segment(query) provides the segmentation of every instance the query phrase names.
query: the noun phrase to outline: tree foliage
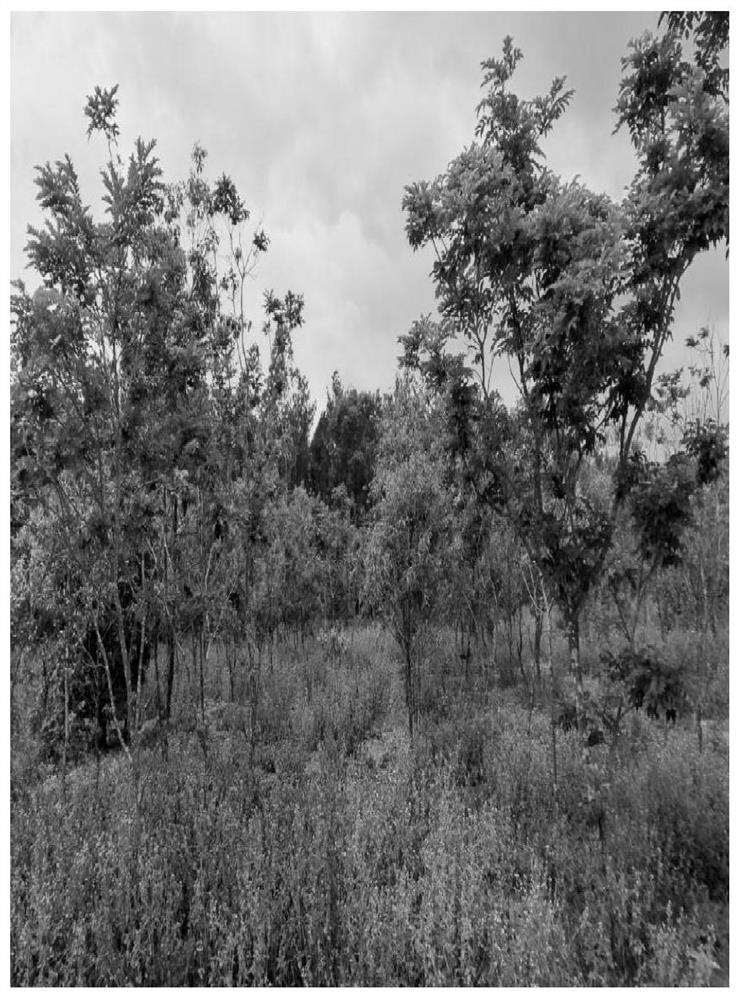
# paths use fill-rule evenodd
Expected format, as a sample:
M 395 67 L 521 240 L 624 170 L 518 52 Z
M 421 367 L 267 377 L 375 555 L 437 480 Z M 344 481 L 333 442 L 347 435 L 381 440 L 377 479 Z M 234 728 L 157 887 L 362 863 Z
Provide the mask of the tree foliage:
M 255 495 L 270 493 L 271 485 L 305 477 L 312 409 L 306 384 L 291 364 L 291 333 L 302 324 L 302 297 L 290 292 L 282 299 L 267 293 L 265 330 L 270 338 L 270 366 L 263 377 L 256 346 L 245 342 L 250 326 L 244 311 L 244 286 L 269 242 L 262 229 L 246 230 L 249 212 L 228 176 L 211 185 L 204 175 L 206 152 L 196 144 L 189 176 L 181 183 L 165 184 L 153 143 L 138 139 L 126 163 L 118 152 L 117 89 L 97 89 L 86 105 L 89 137 L 103 134 L 109 154 L 102 171 L 104 217 L 96 221 L 80 190 L 77 174 L 69 158 L 38 168 L 38 199 L 46 216 L 43 227 L 29 230 L 28 257 L 45 284 L 32 295 L 18 282 L 12 301 L 12 521 L 19 526 L 28 523 L 29 511 L 40 507 L 59 533 L 65 555 L 65 584 L 99 643 L 86 651 L 108 676 L 110 688 L 122 688 L 123 700 L 110 697 L 112 712 L 123 711 L 129 731 L 135 731 L 142 717 L 137 701 L 145 649 L 159 636 L 169 642 L 168 712 L 180 628 L 195 634 L 202 663 L 218 630 L 236 570 L 228 522 L 242 484 L 256 477 L 263 486 L 246 487 Z M 29 529 L 15 535 L 16 557 L 42 543 Z M 27 610 L 32 614 L 39 595 L 28 592 Z
M 366 513 L 370 506 L 370 487 L 374 472 L 380 429 L 381 399 L 379 393 L 361 392 L 353 388 L 345 389 L 335 371 L 332 381 L 332 386 L 325 409 L 319 419 L 311 441 L 309 480 L 312 489 L 327 502 L 331 501 L 334 491 L 343 486 L 353 505 L 356 518 Z
M 413 730 L 419 713 L 420 660 L 426 628 L 446 603 L 447 584 L 455 558 L 454 539 L 449 489 L 445 479 L 445 462 L 439 436 L 440 410 L 413 381 L 398 381 L 394 399 L 389 402 L 384 414 L 378 462 L 373 482 L 374 516 L 367 552 L 366 587 L 369 601 L 379 607 L 386 616 L 404 659 L 404 679 L 410 734 Z
M 659 360 L 671 328 L 681 278 L 696 254 L 728 238 L 728 103 L 714 71 L 720 51 L 706 22 L 690 20 L 655 37 L 648 35 L 633 43 L 617 102 L 617 127 L 628 127 L 640 164 L 627 198 L 620 206 L 574 182 L 563 183 L 545 165 L 540 141 L 566 110 L 570 96 L 559 77 L 544 96 L 524 102 L 508 88 L 522 53 L 506 38 L 501 58 L 483 63 L 485 95 L 478 108 L 477 141 L 452 161 L 444 176 L 407 186 L 403 202 L 408 240 L 414 249 L 430 244 L 437 254 L 432 273 L 443 324 L 421 336 L 419 327 L 405 339 L 405 360 L 432 376 L 436 368 L 451 388 L 467 379 L 462 360 L 451 357 L 441 366 L 445 340 L 460 336 L 466 345 L 481 396 L 478 405 L 456 389 L 457 414 L 489 410 L 498 420 L 476 415 L 475 423 L 491 432 L 476 450 L 487 468 L 488 496 L 510 516 L 561 608 L 570 636 L 578 676 L 578 624 L 581 610 L 602 569 L 611 540 L 637 430 L 650 401 Z M 583 487 L 584 464 L 614 431 L 618 444 L 616 489 L 610 503 L 595 504 Z M 492 352 L 508 358 L 521 395 L 517 433 L 490 394 L 488 355 Z M 679 29 L 693 26 L 699 50 L 695 65 L 683 60 Z

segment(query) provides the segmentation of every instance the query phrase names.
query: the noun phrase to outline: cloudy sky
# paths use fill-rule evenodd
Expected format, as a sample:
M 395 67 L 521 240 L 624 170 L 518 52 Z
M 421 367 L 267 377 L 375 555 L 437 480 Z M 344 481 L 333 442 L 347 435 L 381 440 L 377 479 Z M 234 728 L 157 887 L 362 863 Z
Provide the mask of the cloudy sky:
M 11 22 L 11 277 L 23 276 L 32 288 L 36 282 L 23 260 L 26 225 L 38 222 L 33 166 L 69 153 L 79 170 L 85 198 L 95 205 L 101 191 L 97 176 L 105 151 L 100 142 L 86 140 L 82 106 L 95 85 L 119 84 L 121 148 L 126 153 L 137 136 L 156 138 L 166 180 L 185 176 L 195 140 L 208 149 L 211 177 L 228 172 L 272 241 L 253 283 L 255 329 L 259 328 L 262 289 L 293 290 L 304 294 L 306 326 L 295 338 L 295 355 L 320 406 L 335 368 L 347 385 L 387 389 L 393 384 L 399 337 L 421 313 L 435 311 L 429 256 L 413 253 L 406 243 L 401 202 L 405 184 L 436 176 L 472 140 L 483 60 L 499 53 L 503 37 L 510 33 L 525 55 L 513 83 L 524 98 L 544 92 L 554 76 L 565 74 L 577 94 L 546 146 L 550 166 L 568 180 L 577 175 L 589 186 L 620 198 L 634 171 L 632 152 L 625 134 L 612 135 L 621 57 L 630 38 L 656 26 L 655 13 L 505 13 L 420 13 L 360 14 L 14 13 Z M 684 338 L 707 323 L 725 342 L 728 338 L 728 268 L 722 251 L 697 261 L 685 280 L 669 363 L 682 363 Z

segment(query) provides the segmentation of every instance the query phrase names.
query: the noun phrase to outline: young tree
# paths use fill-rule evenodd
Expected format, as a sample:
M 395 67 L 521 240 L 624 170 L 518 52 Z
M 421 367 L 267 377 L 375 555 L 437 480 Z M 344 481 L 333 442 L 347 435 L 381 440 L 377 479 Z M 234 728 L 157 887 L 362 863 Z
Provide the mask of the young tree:
M 489 494 L 510 517 L 563 614 L 580 698 L 579 621 L 587 596 L 600 575 L 619 509 L 626 496 L 624 485 L 637 428 L 651 398 L 658 362 L 669 335 L 681 277 L 697 253 L 728 237 L 728 101 L 713 69 L 721 46 L 714 44 L 694 66 L 683 60 L 680 40 L 671 24 L 661 38 L 646 36 L 634 44 L 618 99 L 618 126 L 627 125 L 641 164 L 627 199 L 620 207 L 574 181 L 566 185 L 544 166 L 540 143 L 567 108 L 571 94 L 557 78 L 547 95 L 523 102 L 507 87 L 523 54 L 506 38 L 502 58 L 483 63 L 486 95 L 478 107 L 477 141 L 454 160 L 441 178 L 408 186 L 403 201 L 411 247 L 433 245 L 437 257 L 432 271 L 445 335 L 462 337 L 478 375 L 484 409 L 498 410 L 487 383 L 486 351 L 508 357 L 520 393 L 521 455 L 514 464 L 501 445 L 514 435 L 490 420 L 485 460 L 496 486 Z M 609 504 L 595 502 L 583 488 L 584 465 L 611 426 L 617 429 L 616 489 Z M 691 25 L 701 47 L 702 21 Z
M 374 516 L 366 556 L 366 585 L 370 601 L 383 609 L 403 656 L 403 675 L 410 733 L 412 737 L 419 714 L 420 678 L 420 660 L 425 630 L 447 605 L 447 584 L 455 560 L 451 497 L 445 482 L 445 463 L 440 441 L 440 409 L 411 381 L 398 381 L 395 394 L 384 413 L 377 466 L 372 486 Z
M 246 236 L 249 213 L 228 176 L 210 185 L 204 177 L 205 151 L 195 146 L 191 174 L 183 184 L 165 185 L 152 143 L 138 140 L 126 164 L 117 151 L 116 89 L 97 89 L 87 102 L 88 136 L 103 136 L 109 153 L 102 175 L 105 215 L 99 222 L 85 203 L 70 158 L 39 168 L 37 181 L 45 226 L 30 230 L 28 257 L 45 284 L 31 296 L 19 282 L 12 300 L 12 475 L 15 518 L 22 524 L 33 506 L 42 505 L 66 540 L 69 570 L 64 584 L 83 602 L 94 643 L 82 642 L 105 673 L 115 725 L 135 738 L 142 718 L 141 683 L 152 642 L 162 635 L 170 644 L 165 715 L 169 717 L 179 629 L 187 604 L 185 562 L 198 579 L 198 608 L 190 608 L 199 633 L 211 635 L 220 611 L 212 606 L 230 593 L 226 579 L 215 580 L 228 561 L 221 559 L 230 500 L 240 477 L 263 474 L 266 462 L 256 459 L 262 385 L 256 349 L 245 347 L 244 284 L 269 242 L 261 228 Z M 289 293 L 283 328 L 300 314 L 300 298 Z M 197 517 L 197 538 L 181 529 Z M 268 310 L 274 317 L 280 303 L 271 295 Z
M 719 667 L 708 650 L 727 602 L 728 568 L 727 426 L 722 420 L 727 372 L 717 361 L 715 348 L 707 345 L 705 363 L 689 366 L 696 384 L 680 391 L 681 371 L 670 379 L 673 390 L 668 396 L 670 432 L 664 436 L 664 445 L 673 444 L 675 449 L 662 461 L 649 461 L 641 450 L 634 450 L 624 483 L 627 493 L 626 508 L 619 521 L 607 576 L 627 645 L 618 657 L 612 657 L 613 666 L 622 665 L 623 678 L 632 686 L 634 703 L 642 703 L 644 689 L 651 686 L 655 706 L 661 707 L 661 694 L 667 686 L 671 710 L 676 710 L 676 692 L 693 689 L 698 735 L 702 742 L 701 722 L 706 692 Z M 638 649 L 637 632 L 641 611 L 647 616 L 653 598 L 663 636 L 678 618 L 693 635 L 692 662 L 672 672 L 667 669 L 655 649 Z M 708 331 L 701 331 L 697 340 L 689 337 L 688 344 L 696 347 L 708 344 Z
M 165 231 L 155 223 L 164 210 L 164 191 L 152 143 L 138 142 L 126 168 L 112 151 L 117 137 L 115 90 L 98 91 L 88 100 L 89 135 L 100 130 L 108 141 L 110 158 L 103 175 L 108 220 L 98 226 L 82 200 L 76 173 L 69 158 L 38 169 L 39 200 L 48 217 L 43 230 L 30 229 L 28 256 L 47 286 L 31 298 L 20 284 L 12 302 L 14 367 L 13 416 L 15 467 L 20 487 L 54 498 L 55 509 L 73 548 L 86 551 L 86 559 L 76 559 L 76 578 L 70 586 L 92 576 L 102 585 L 89 597 L 89 622 L 98 643 L 111 694 L 111 708 L 115 720 L 113 658 L 121 668 L 126 695 L 124 706 L 126 728 L 135 732 L 138 719 L 136 693 L 140 685 L 142 644 L 131 614 L 147 570 L 135 522 L 151 497 L 143 455 L 148 441 L 141 415 L 149 395 L 143 351 L 147 321 L 146 285 L 157 277 L 176 281 L 178 261 Z M 85 485 L 84 493 L 69 488 L 76 479 Z M 115 640 L 105 648 L 108 631 Z

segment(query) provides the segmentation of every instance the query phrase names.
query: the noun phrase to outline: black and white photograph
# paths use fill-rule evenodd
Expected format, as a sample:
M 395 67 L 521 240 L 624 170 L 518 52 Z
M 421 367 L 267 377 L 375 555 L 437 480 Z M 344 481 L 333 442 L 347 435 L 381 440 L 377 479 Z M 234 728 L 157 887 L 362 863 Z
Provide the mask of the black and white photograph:
M 9 352 L 9 977 L 11 987 L 588 987 L 730 987 L 729 238 L 729 10 L 552 10 L 10 10 L 9 15 Z

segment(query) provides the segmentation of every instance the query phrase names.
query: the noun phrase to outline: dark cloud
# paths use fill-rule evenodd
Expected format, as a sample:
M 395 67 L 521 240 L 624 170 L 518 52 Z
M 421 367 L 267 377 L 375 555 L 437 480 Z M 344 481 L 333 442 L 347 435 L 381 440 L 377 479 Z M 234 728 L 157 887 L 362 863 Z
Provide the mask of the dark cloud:
M 367 388 L 393 384 L 399 336 L 419 314 L 434 309 L 429 256 L 412 254 L 405 241 L 401 200 L 405 184 L 437 174 L 472 139 L 482 60 L 498 53 L 504 36 L 511 33 L 525 54 L 515 84 L 525 97 L 541 93 L 556 75 L 566 74 L 576 93 L 570 110 L 547 143 L 548 162 L 567 179 L 579 173 L 584 183 L 620 198 L 634 164 L 626 135 L 612 136 L 614 105 L 628 39 L 655 25 L 656 16 L 648 13 L 582 14 L 487 13 L 467 14 L 43 14 L 14 14 L 11 26 L 11 272 L 21 272 L 25 224 L 36 219 L 32 166 L 68 151 L 80 168 L 84 191 L 98 192 L 96 172 L 104 151 L 85 140 L 82 103 L 95 84 L 120 83 L 120 117 L 124 150 L 138 134 L 156 137 L 166 175 L 173 179 L 187 172 L 189 152 L 197 139 L 209 150 L 211 171 L 230 173 L 273 240 L 254 286 L 254 316 L 258 321 L 261 288 L 294 289 L 305 294 L 307 323 L 296 343 L 296 354 L 320 403 L 335 367 L 346 381 Z M 728 336 L 728 267 L 720 254 L 698 264 L 689 276 L 676 328 L 688 331 L 702 317 Z

